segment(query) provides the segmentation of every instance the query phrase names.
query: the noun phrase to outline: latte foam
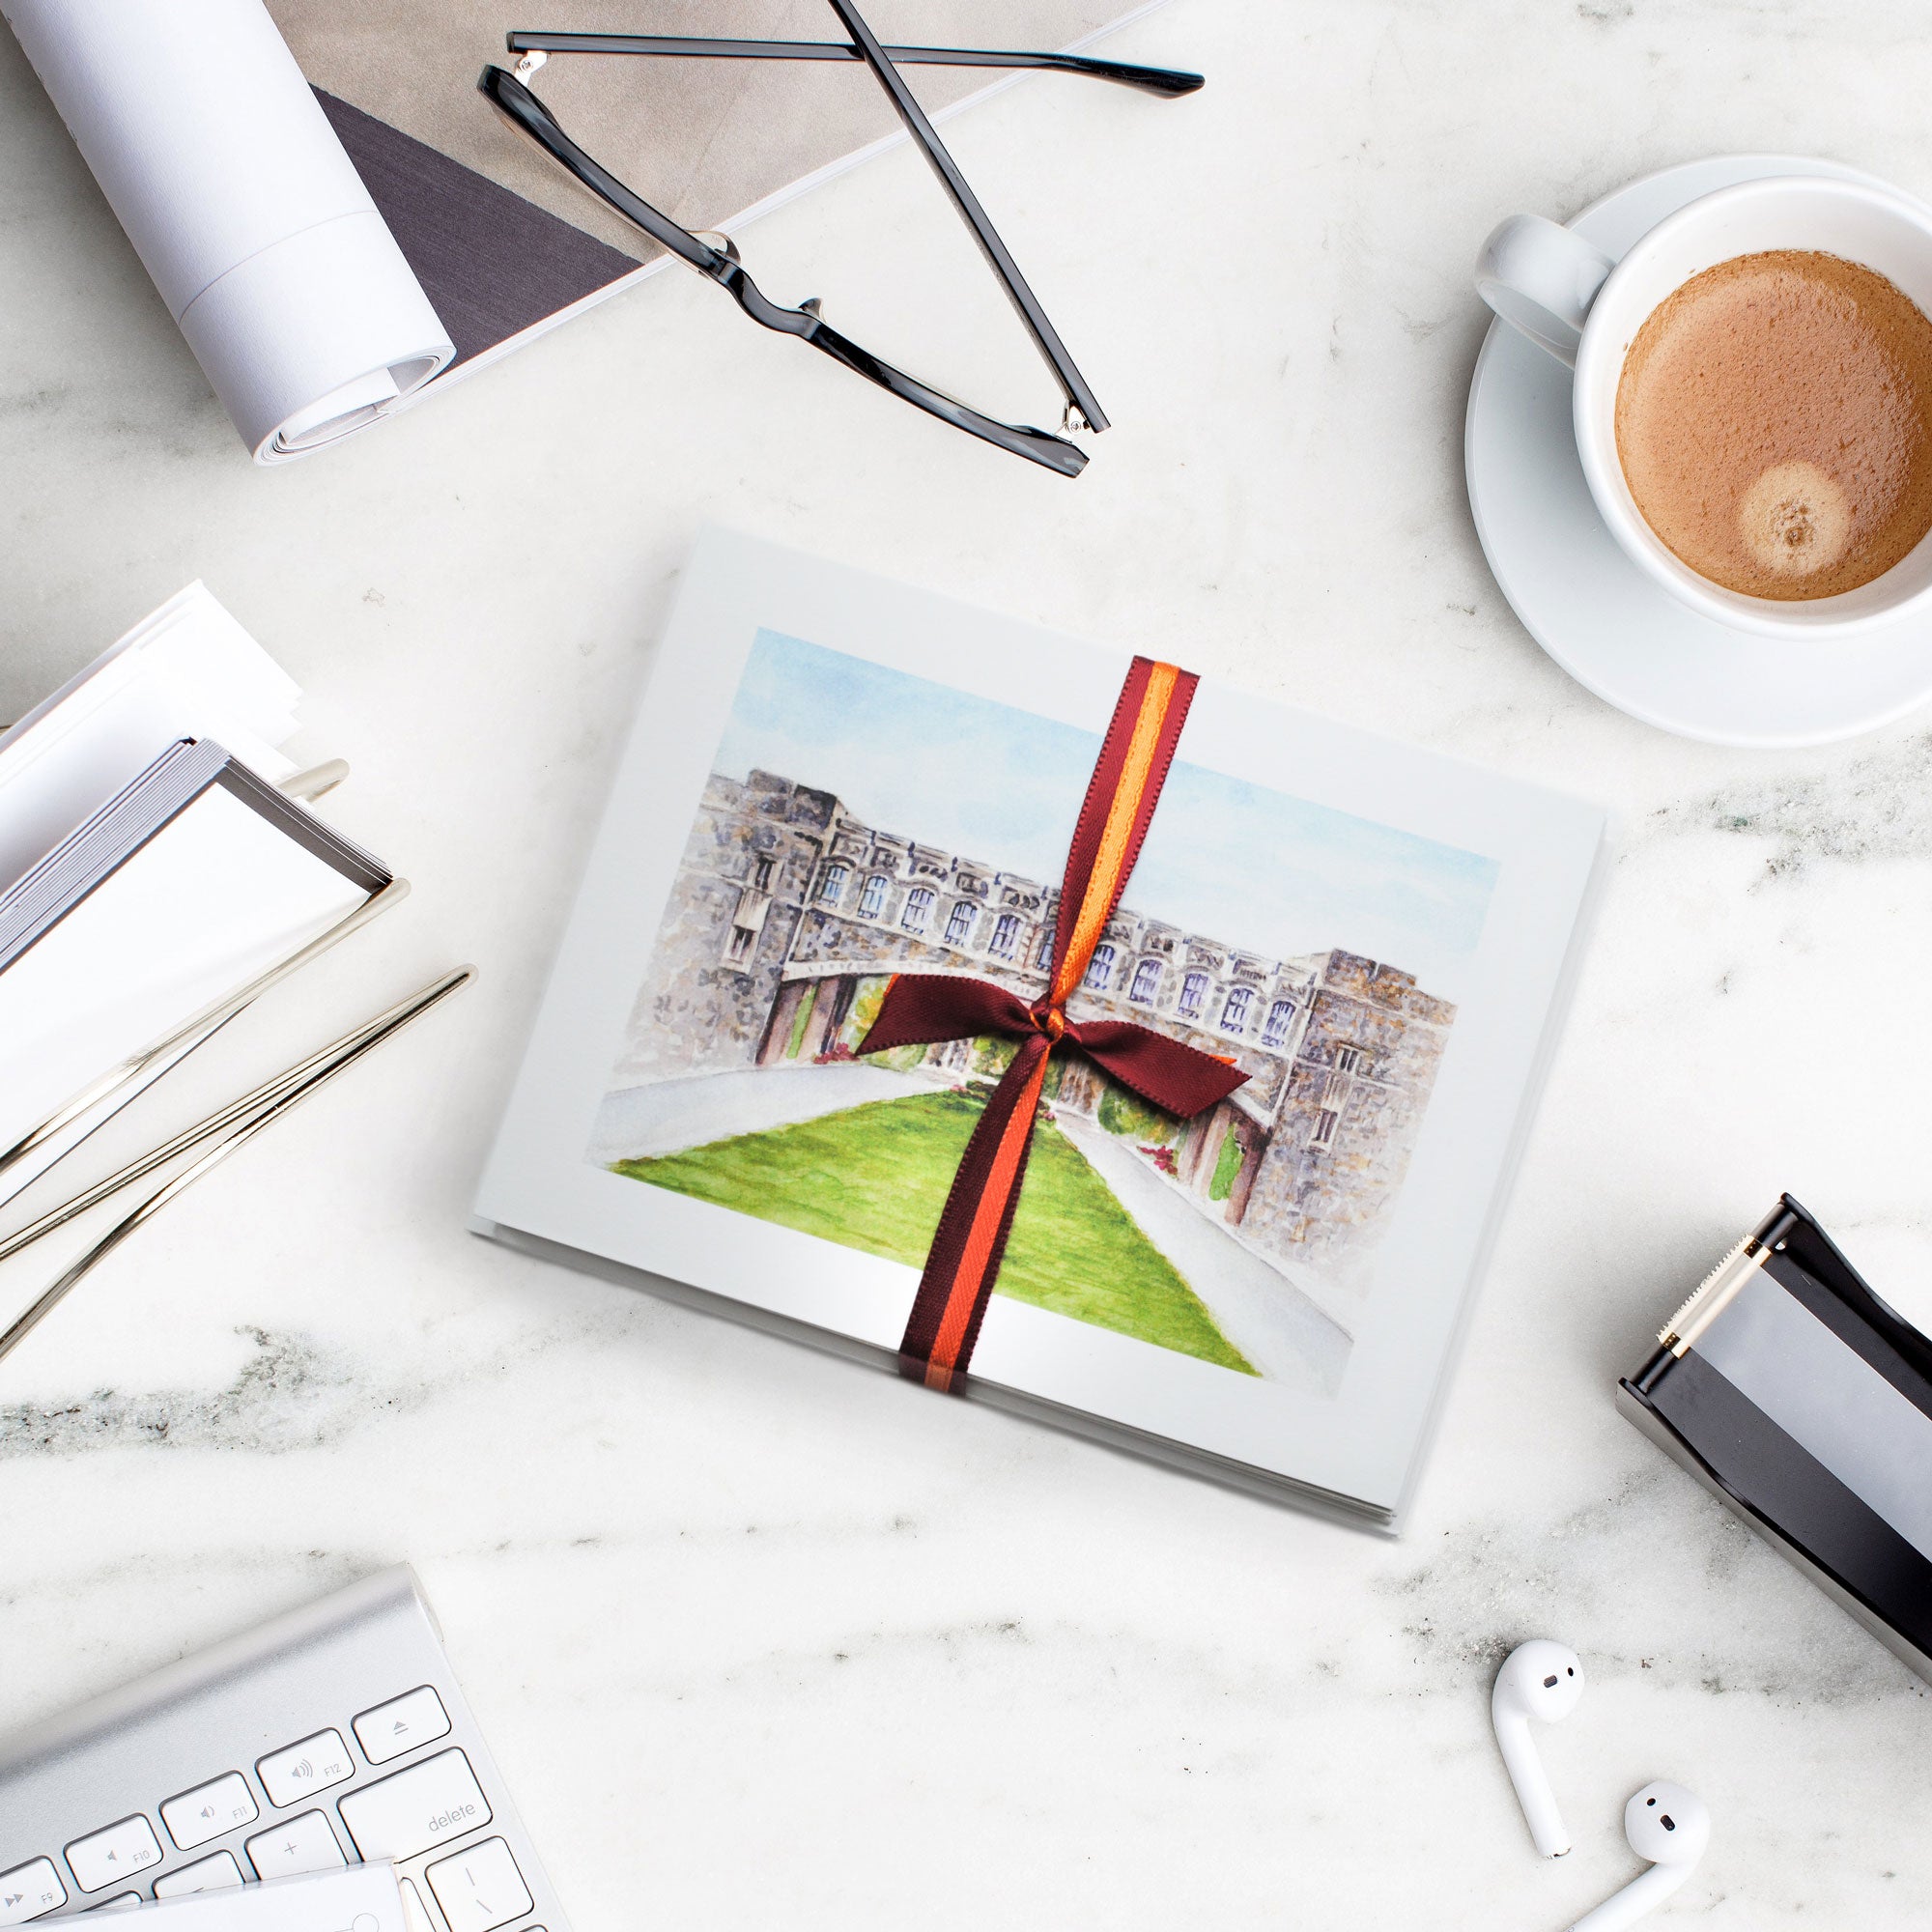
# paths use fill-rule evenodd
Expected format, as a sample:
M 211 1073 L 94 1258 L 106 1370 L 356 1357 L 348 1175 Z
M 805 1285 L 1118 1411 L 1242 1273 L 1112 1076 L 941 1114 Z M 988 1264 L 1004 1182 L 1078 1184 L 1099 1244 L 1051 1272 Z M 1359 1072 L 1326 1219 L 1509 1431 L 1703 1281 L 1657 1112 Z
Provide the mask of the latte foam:
M 1626 355 L 1614 408 L 1617 450 L 1633 497 L 1656 535 L 1692 570 L 1734 592 L 1785 601 L 1831 596 L 1869 582 L 1896 563 L 1932 528 L 1932 321 L 1888 279 L 1864 266 L 1818 251 L 1777 250 L 1733 258 L 1691 278 L 1651 312 Z

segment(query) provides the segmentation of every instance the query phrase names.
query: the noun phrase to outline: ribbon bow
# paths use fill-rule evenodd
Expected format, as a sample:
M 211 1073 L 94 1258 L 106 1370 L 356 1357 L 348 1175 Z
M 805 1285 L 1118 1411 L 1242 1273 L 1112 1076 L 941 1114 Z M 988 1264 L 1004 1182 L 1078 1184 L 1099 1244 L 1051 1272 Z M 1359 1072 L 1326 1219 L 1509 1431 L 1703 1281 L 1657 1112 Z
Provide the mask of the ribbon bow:
M 1018 1201 L 1051 1053 L 1070 1043 L 1153 1106 L 1185 1119 L 1208 1109 L 1247 1079 L 1231 1063 L 1129 1021 L 1069 1019 L 1065 1005 L 1083 978 L 1135 864 L 1168 772 L 1198 679 L 1171 665 L 1134 658 L 1095 765 L 1071 842 L 1058 908 L 1047 992 L 1031 1004 L 993 981 L 960 976 L 901 973 L 894 978 L 860 1054 L 994 1034 L 1019 1042 L 969 1140 L 937 1227 L 899 1350 L 904 1373 L 944 1391 L 967 1369 L 996 1279 Z

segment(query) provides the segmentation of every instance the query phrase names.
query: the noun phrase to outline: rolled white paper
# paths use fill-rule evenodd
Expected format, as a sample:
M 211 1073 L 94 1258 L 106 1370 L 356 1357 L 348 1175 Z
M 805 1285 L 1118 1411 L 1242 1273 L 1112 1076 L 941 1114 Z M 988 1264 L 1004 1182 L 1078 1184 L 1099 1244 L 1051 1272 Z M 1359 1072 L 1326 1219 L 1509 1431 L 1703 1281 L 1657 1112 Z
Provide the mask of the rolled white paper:
M 376 419 L 453 358 L 455 349 L 260 0 L 0 0 L 5 15 L 209 379 L 258 463 L 285 460 L 323 446 Z

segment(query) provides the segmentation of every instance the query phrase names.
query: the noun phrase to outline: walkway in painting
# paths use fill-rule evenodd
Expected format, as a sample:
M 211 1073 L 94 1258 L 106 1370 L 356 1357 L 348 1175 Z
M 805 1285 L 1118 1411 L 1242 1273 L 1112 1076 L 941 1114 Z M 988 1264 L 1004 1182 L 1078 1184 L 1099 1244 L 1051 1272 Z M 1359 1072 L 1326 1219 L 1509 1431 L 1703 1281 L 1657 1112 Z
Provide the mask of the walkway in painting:
M 1224 1334 L 1267 1378 L 1298 1392 L 1326 1397 L 1336 1393 L 1352 1346 L 1348 1334 L 1278 1270 L 1218 1228 L 1122 1142 L 1082 1117 L 1060 1117 L 1062 1129 L 1146 1235 L 1187 1282 Z
M 872 1065 L 844 1064 L 780 1067 L 748 1067 L 629 1088 L 607 1094 L 600 1106 L 586 1157 L 599 1164 L 679 1151 L 735 1136 L 770 1130 L 878 1100 L 932 1091 L 932 1083 Z
M 1231 1343 L 1269 1379 L 1311 1396 L 1332 1396 L 1339 1385 L 1351 1347 L 1349 1335 L 1285 1276 L 1212 1223 L 1122 1142 L 1083 1118 L 1057 1117 L 1063 1131 L 1151 1241 L 1179 1272 Z M 846 1064 L 786 1068 L 744 1068 L 627 1089 L 609 1094 L 601 1105 L 587 1157 L 601 1163 L 673 1153 L 741 1135 L 765 1132 L 876 1101 L 933 1091 L 933 1082 L 875 1066 Z

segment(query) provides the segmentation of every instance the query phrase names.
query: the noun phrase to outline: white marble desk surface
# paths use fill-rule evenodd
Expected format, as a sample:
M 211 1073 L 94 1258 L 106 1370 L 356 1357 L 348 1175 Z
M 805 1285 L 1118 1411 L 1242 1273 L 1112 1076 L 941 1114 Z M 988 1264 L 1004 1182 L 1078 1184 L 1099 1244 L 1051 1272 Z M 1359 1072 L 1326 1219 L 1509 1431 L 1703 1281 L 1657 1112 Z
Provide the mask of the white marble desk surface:
M 1661 736 L 1598 704 L 1540 655 L 1485 572 L 1460 479 L 1462 404 L 1483 324 L 1465 268 L 1491 222 L 1518 206 L 1563 213 L 1634 174 L 1717 151 L 1818 152 L 1932 190 L 1932 44 L 1915 9 L 1657 0 L 1461 4 L 1179 0 L 1116 44 L 1211 75 L 1193 103 L 1032 81 L 954 128 L 958 153 L 1118 423 L 1076 486 L 980 450 L 746 323 L 696 278 L 661 279 L 377 434 L 279 473 L 254 471 L 10 40 L 0 35 L 1 714 L 31 701 L 185 581 L 200 574 L 309 689 L 305 750 L 355 765 L 334 813 L 416 879 L 414 900 L 277 1004 L 247 1051 L 267 1062 L 466 956 L 480 984 L 172 1208 L 0 1372 L 0 1724 L 43 1714 L 380 1563 L 412 1558 L 441 1611 L 455 1659 L 578 1926 L 1557 1927 L 1634 1872 L 1618 1823 L 1629 1791 L 1668 1774 L 1711 1801 L 1715 1846 L 1666 1918 L 1722 1928 L 1923 1926 L 1932 1916 L 1932 1696 L 1621 1422 L 1608 1396 L 1662 1311 L 1788 1185 L 1902 1298 L 1932 1277 L 1927 1197 L 1932 720 L 1803 754 L 1728 753 Z M 473 1241 L 462 1214 L 692 529 L 711 518 L 1064 627 L 1151 648 L 1322 711 L 1612 800 L 1623 820 L 1600 933 L 1409 1534 L 1394 1546 L 1313 1522 Z M 928 177 L 902 152 L 753 232 L 758 272 L 916 368 L 1036 414 L 1051 393 Z M 1583 1710 L 1546 1745 L 1578 1845 L 1556 1865 L 1532 1858 L 1487 1734 L 1486 1683 L 1504 1646 L 1538 1632 L 1572 1640 L 1595 1678 Z

